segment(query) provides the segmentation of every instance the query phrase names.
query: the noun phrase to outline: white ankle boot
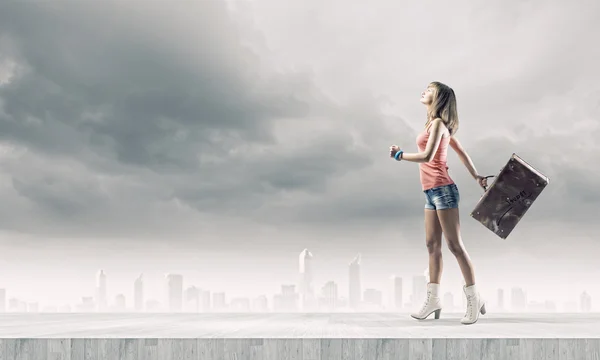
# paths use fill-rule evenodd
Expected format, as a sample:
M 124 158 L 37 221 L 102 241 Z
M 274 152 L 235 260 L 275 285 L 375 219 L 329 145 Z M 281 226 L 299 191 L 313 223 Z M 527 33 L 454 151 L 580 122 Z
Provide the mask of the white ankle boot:
M 427 286 L 428 290 L 427 293 L 427 297 L 420 311 L 411 314 L 411 318 L 412 317 L 419 320 L 423 320 L 433 313 L 435 313 L 435 319 L 439 319 L 442 307 L 439 296 L 439 284 L 432 283 L 428 283 Z
M 486 313 L 485 302 L 480 295 L 477 290 L 475 285 L 473 285 L 468 287 L 464 285 L 463 289 L 467 298 L 467 308 L 465 316 L 461 319 L 461 323 L 466 325 L 475 323 L 478 320 L 480 312 L 483 316 Z

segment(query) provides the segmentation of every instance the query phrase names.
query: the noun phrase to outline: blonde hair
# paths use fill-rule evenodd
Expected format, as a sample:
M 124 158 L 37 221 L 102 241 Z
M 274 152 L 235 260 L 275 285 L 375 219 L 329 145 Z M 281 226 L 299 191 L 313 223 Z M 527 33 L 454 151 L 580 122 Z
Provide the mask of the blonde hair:
M 433 98 L 428 110 L 426 126 L 428 126 L 431 122 L 437 118 L 441 118 L 444 123 L 449 130 L 451 135 L 453 135 L 458 131 L 459 121 L 457 111 L 457 105 L 455 93 L 451 87 L 439 82 L 432 82 L 428 85 L 433 89 Z

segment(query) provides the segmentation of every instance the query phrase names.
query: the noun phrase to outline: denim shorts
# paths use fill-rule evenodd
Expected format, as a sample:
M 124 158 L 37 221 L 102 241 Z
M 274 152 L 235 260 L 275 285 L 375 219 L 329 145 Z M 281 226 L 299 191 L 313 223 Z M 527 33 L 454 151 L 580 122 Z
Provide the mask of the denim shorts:
M 455 183 L 429 189 L 424 191 L 426 200 L 425 205 L 425 209 L 437 210 L 453 208 L 458 208 L 460 197 L 458 188 Z

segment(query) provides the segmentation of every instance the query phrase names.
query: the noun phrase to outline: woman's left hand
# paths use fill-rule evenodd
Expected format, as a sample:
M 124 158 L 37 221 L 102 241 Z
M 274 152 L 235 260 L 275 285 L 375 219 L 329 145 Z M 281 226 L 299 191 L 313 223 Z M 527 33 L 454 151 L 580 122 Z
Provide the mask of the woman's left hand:
M 390 157 L 393 158 L 400 149 L 397 145 L 392 145 L 390 148 Z
M 487 186 L 488 186 L 487 182 L 487 178 L 492 176 L 485 177 L 480 175 L 476 175 L 476 179 L 479 185 L 485 190 L 487 190 Z

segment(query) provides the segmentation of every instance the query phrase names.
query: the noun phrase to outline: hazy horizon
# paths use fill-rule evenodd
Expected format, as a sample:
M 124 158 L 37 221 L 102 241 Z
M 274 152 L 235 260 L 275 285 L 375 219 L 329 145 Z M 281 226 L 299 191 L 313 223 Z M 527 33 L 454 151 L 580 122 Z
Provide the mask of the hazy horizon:
M 109 300 L 119 293 L 130 294 L 138 273 L 146 273 L 153 284 L 168 272 L 184 274 L 184 284 L 239 296 L 278 292 L 281 284 L 297 282 L 299 253 L 306 247 L 315 255 L 315 289 L 332 279 L 347 294 L 349 261 L 361 252 L 363 284 L 385 291 L 390 274 L 411 278 L 427 267 L 423 222 L 423 201 L 417 164 L 390 160 L 389 146 L 396 143 L 409 152 L 416 152 L 415 137 L 424 124 L 425 110 L 418 97 L 430 81 L 447 82 L 457 93 L 460 128 L 457 135 L 482 175 L 497 174 L 514 152 L 547 176 L 551 181 L 506 241 L 499 238 L 468 215 L 483 193 L 452 150 L 449 154 L 450 173 L 461 193 L 461 225 L 463 240 L 475 266 L 475 279 L 483 295 L 494 300 L 497 288 L 523 287 L 531 300 L 576 301 L 584 289 L 592 296 L 592 307 L 600 307 L 600 273 L 597 211 L 600 207 L 599 169 L 600 153 L 600 85 L 592 80 L 600 75 L 600 48 L 593 46 L 600 10 L 599 2 L 519 1 L 475 3 L 464 0 L 451 3 L 380 0 L 369 3 L 335 0 L 280 3 L 273 0 L 176 2 L 118 2 L 6 2 L 0 5 L 0 176 L 0 286 L 12 297 L 74 303 L 82 296 L 93 296 L 96 270 L 104 269 L 109 277 Z M 463 283 L 455 260 L 444 245 L 443 289 L 459 295 Z M 149 290 L 147 298 L 161 297 L 158 286 Z
M 298 292 L 298 281 L 297 262 L 291 261 L 288 266 L 266 273 L 245 270 L 245 271 L 208 270 L 203 273 L 197 269 L 181 266 L 174 271 L 165 266 L 163 271 L 135 271 L 122 265 L 109 268 L 115 272 L 108 271 L 106 267 L 100 268 L 107 276 L 108 301 L 112 303 L 116 295 L 124 294 L 129 308 L 132 304 L 134 292 L 133 285 L 136 278 L 143 274 L 145 300 L 157 300 L 162 303 L 166 295 L 165 280 L 166 273 L 183 275 L 183 289 L 193 286 L 211 293 L 222 292 L 226 293 L 227 303 L 233 298 L 243 297 L 254 298 L 265 294 L 271 303 L 273 294 L 281 293 L 281 285 L 295 285 Z M 74 305 L 81 302 L 82 297 L 96 296 L 97 282 L 97 272 L 73 274 L 67 271 L 61 272 L 52 270 L 45 272 L 44 283 L 41 278 L 11 277 L 4 283 L 13 284 L 21 291 L 18 293 L 7 287 L 7 298 L 15 298 L 29 302 L 38 302 L 45 306 Z M 511 303 L 511 288 L 521 288 L 527 295 L 527 302 L 537 302 L 552 301 L 559 307 L 568 302 L 575 302 L 579 305 L 581 293 L 586 291 L 591 297 L 592 310 L 597 311 L 599 306 L 598 291 L 593 282 L 577 281 L 568 282 L 568 277 L 556 279 L 551 283 L 540 284 L 538 279 L 532 278 L 528 280 L 523 278 L 511 283 L 512 277 L 503 278 L 503 274 L 490 274 L 484 273 L 489 280 L 479 287 L 490 304 L 497 304 L 497 289 L 504 289 L 505 303 Z M 398 267 L 401 271 L 394 273 L 375 272 L 386 268 L 370 259 L 362 256 L 361 264 L 361 297 L 365 289 L 374 289 L 382 292 L 384 304 L 388 301 L 391 291 L 390 276 L 400 276 L 403 280 L 403 302 L 409 302 L 409 297 L 413 290 L 413 277 L 423 275 L 424 271 L 412 273 L 407 271 L 407 267 Z M 338 268 L 334 276 L 320 272 L 325 269 L 335 270 L 334 266 L 342 263 L 336 260 L 327 264 L 318 262 L 318 253 L 316 260 L 314 264 L 314 280 L 313 284 L 318 296 L 322 296 L 321 289 L 327 281 L 333 281 L 338 285 L 338 297 L 348 299 L 348 269 Z M 440 290 L 442 294 L 450 292 L 455 296 L 455 300 L 460 301 L 463 281 L 456 263 L 448 263 L 443 276 Z

